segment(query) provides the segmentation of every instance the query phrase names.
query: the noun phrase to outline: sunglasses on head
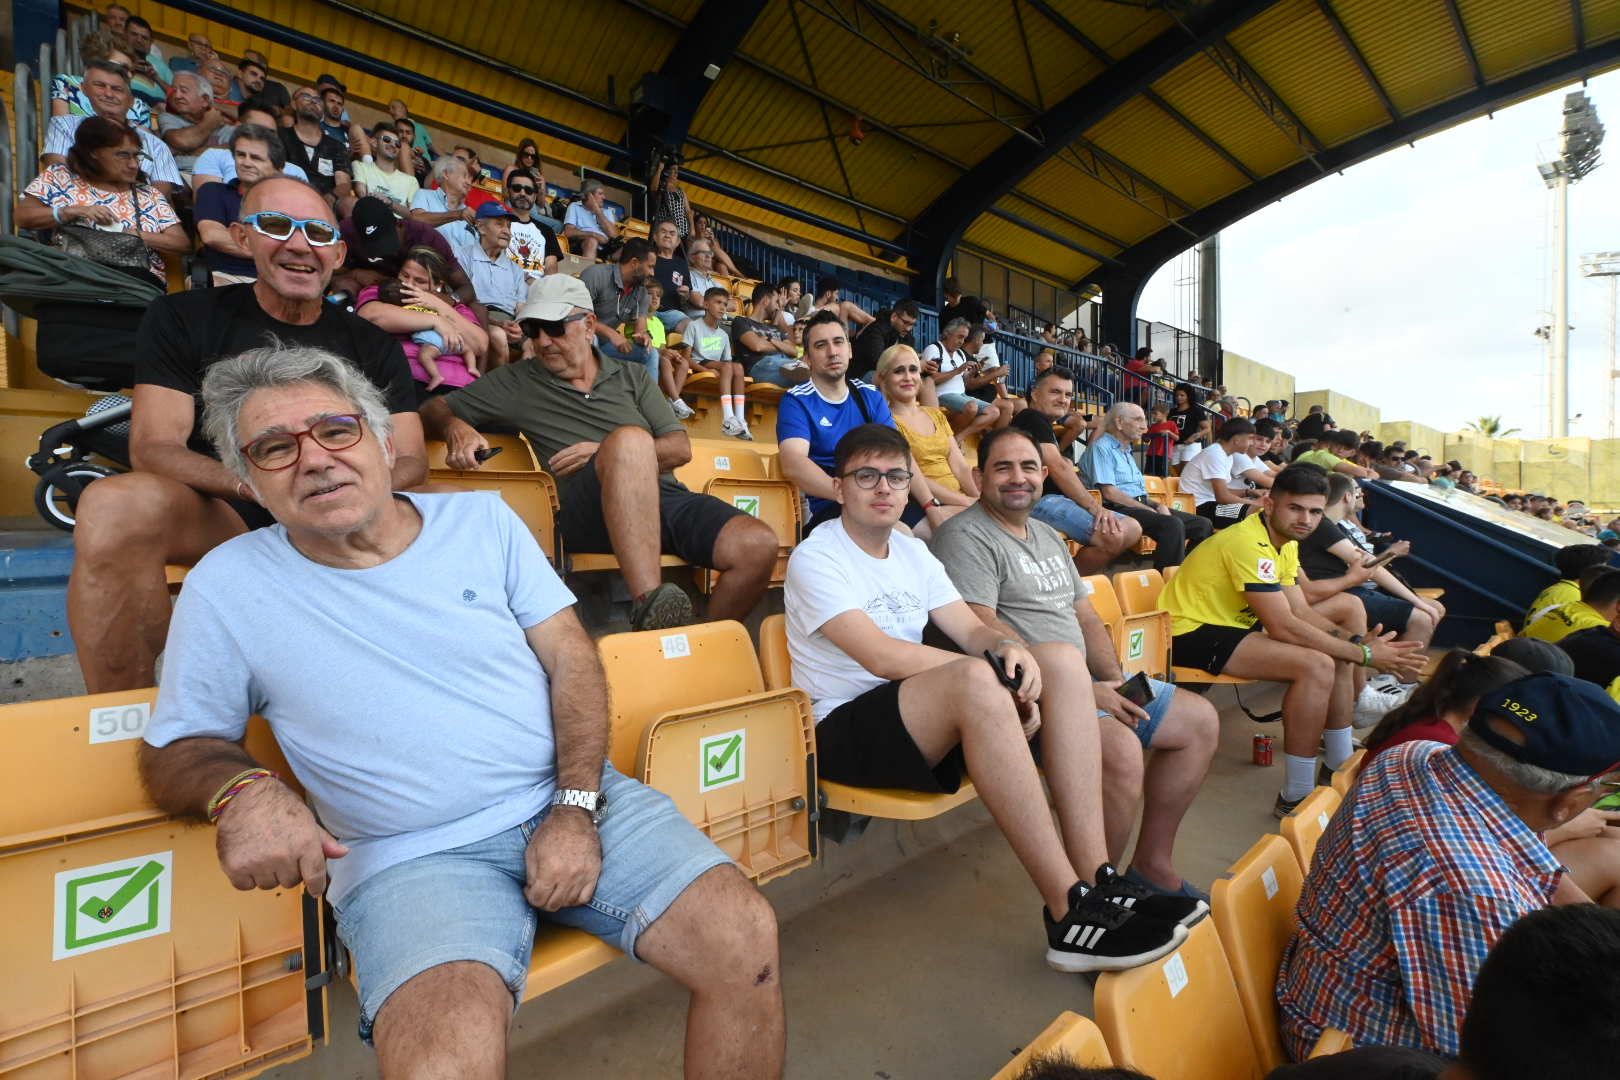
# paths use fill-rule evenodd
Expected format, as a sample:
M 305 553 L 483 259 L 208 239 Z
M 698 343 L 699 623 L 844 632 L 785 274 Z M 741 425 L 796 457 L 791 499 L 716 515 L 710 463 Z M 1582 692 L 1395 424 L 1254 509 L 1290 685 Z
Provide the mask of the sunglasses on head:
M 566 332 L 568 324 L 587 318 L 588 312 L 578 312 L 559 320 L 550 320 L 535 318 L 524 319 L 521 324 L 525 334 L 531 338 L 538 338 L 542 333 L 551 338 L 561 338 Z
M 257 232 L 278 241 L 287 241 L 295 230 L 301 231 L 309 245 L 316 247 L 329 246 L 339 241 L 340 235 L 337 226 L 324 219 L 296 219 L 282 212 L 272 211 L 262 211 L 242 217 L 241 222 L 250 226 Z

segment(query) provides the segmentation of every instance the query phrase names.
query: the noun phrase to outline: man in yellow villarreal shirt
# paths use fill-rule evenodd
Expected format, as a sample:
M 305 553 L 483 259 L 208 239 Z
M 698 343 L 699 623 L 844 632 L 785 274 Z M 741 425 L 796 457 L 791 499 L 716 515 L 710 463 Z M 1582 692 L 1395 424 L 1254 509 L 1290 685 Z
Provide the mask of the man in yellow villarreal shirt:
M 1553 556 L 1559 579 L 1541 591 L 1528 608 L 1524 620 L 1525 627 L 1536 621 L 1551 609 L 1580 599 L 1580 579 L 1590 569 L 1607 567 L 1613 552 L 1601 545 L 1582 543 L 1560 548 Z
M 1598 574 L 1583 585 L 1580 600 L 1553 607 L 1525 627 L 1524 636 L 1555 643 L 1578 631 L 1611 624 L 1620 608 L 1620 570 L 1609 570 Z
M 1317 466 L 1297 464 L 1281 471 L 1261 503 L 1262 509 L 1195 548 L 1160 595 L 1159 607 L 1172 613 L 1173 661 L 1178 665 L 1220 674 L 1288 682 L 1283 704 L 1285 783 L 1273 809 L 1277 817 L 1287 816 L 1317 783 L 1316 750 L 1325 743 L 1327 767 L 1337 769 L 1352 753 L 1351 725 L 1360 681 L 1356 668 L 1376 668 L 1407 680 L 1417 679 L 1425 656 L 1420 642 L 1395 642 L 1394 634 L 1368 633 L 1364 608 L 1354 596 L 1341 593 L 1312 607 L 1297 584 L 1298 540 L 1310 534 L 1322 518 L 1328 491 L 1327 474 Z

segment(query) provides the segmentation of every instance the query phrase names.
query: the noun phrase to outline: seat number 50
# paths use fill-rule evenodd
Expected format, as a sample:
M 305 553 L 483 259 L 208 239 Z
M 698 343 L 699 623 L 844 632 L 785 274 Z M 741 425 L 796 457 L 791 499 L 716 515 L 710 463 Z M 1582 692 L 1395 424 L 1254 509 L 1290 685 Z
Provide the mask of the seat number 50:
M 150 718 L 150 703 L 143 702 L 133 704 L 109 706 L 89 710 L 89 742 L 93 744 L 139 738 L 144 734 Z

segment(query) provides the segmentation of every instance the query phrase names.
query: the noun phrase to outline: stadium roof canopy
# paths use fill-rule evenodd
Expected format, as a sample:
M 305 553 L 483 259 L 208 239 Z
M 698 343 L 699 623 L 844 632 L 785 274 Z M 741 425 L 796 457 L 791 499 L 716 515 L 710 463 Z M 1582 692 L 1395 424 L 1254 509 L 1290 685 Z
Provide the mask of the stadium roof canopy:
M 469 99 L 435 107 L 411 94 L 427 120 L 459 126 L 498 103 L 513 132 L 538 131 L 548 153 L 593 166 L 627 165 L 658 138 L 684 143 L 690 182 L 707 202 L 812 240 L 907 263 L 928 297 L 956 243 L 1067 287 L 1099 282 L 1131 293 L 1165 259 L 1251 211 L 1328 173 L 1454 123 L 1620 63 L 1620 0 L 781 0 L 456 0 L 160 0 L 164 5 L 297 48 L 319 46 L 353 78 L 423 90 L 454 86 Z M 156 22 L 165 9 L 148 0 L 138 4 Z

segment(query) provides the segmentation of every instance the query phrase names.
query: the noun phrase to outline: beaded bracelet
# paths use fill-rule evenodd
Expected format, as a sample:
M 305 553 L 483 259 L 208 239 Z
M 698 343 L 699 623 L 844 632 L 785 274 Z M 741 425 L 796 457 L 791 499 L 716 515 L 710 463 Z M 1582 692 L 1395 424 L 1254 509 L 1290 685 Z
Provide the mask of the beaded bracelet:
M 279 779 L 279 775 L 270 770 L 256 767 L 243 771 L 224 783 L 210 800 L 207 807 L 207 817 L 210 824 L 214 824 L 231 801 L 247 787 L 256 782 L 267 779 Z

